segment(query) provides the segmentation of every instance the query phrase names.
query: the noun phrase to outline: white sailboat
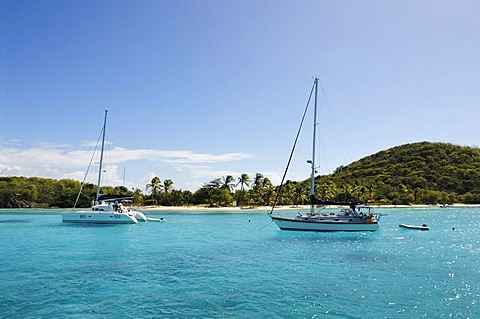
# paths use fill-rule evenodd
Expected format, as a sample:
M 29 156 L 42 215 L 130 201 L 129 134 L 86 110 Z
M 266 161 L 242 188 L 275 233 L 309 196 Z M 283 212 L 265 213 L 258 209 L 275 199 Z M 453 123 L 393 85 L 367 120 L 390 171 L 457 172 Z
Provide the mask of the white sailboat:
M 108 196 L 100 195 L 104 147 L 107 116 L 107 110 L 105 110 L 104 124 L 102 130 L 102 139 L 98 177 L 97 188 L 95 203 L 91 210 L 87 211 L 76 211 L 74 206 L 72 210 L 62 214 L 62 221 L 66 223 L 78 223 L 101 224 L 134 224 L 140 221 L 146 221 L 147 219 L 143 213 L 136 211 L 124 208 L 121 201 L 127 198 L 121 195 L 116 195 Z M 75 206 L 81 193 L 80 189 Z
M 315 176 L 316 172 L 315 161 L 315 150 L 317 117 L 317 108 L 318 78 L 315 78 L 313 88 L 315 93 L 313 131 L 313 141 L 312 160 L 306 161 L 311 164 L 310 189 L 310 211 L 306 214 L 299 214 L 295 217 L 284 217 L 280 215 L 274 215 L 275 204 L 269 214 L 273 222 L 282 230 L 307 231 L 325 232 L 336 231 L 375 231 L 379 229 L 378 221 L 381 215 L 374 214 L 372 206 L 359 205 L 359 203 L 347 202 L 337 202 L 321 200 L 315 196 Z M 338 213 L 324 214 L 315 211 L 316 207 L 324 208 L 329 205 L 338 206 L 345 206 L 348 208 L 342 209 Z M 281 185 L 277 197 L 277 201 L 281 191 Z

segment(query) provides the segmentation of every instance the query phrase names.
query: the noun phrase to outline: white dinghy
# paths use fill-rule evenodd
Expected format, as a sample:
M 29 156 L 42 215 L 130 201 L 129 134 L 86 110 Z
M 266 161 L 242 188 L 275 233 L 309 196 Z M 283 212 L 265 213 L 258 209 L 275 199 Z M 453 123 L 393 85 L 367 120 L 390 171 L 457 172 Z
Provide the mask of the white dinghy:
M 429 228 L 426 224 L 418 225 L 400 224 L 399 225 L 400 229 L 401 228 L 417 230 L 429 230 Z

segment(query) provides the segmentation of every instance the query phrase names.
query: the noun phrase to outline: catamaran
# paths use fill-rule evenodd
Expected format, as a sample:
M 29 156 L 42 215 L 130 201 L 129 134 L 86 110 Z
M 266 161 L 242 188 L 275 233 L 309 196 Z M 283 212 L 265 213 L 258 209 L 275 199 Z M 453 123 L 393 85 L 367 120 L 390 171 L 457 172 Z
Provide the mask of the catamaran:
M 148 219 L 144 214 L 136 210 L 125 207 L 121 202 L 131 199 L 133 196 L 117 195 L 100 195 L 101 186 L 102 170 L 107 116 L 108 111 L 106 109 L 102 131 L 102 140 L 100 156 L 96 197 L 93 207 L 89 211 L 84 210 L 80 211 L 74 210 L 81 194 L 82 188 L 79 192 L 73 209 L 62 214 L 62 221 L 66 223 L 80 223 L 103 224 L 134 224 L 140 221 L 147 221 Z
M 325 232 L 336 231 L 375 231 L 379 229 L 379 223 L 380 215 L 373 213 L 373 207 L 364 205 L 354 202 L 339 202 L 323 200 L 316 197 L 315 192 L 315 176 L 316 172 L 315 159 L 315 146 L 316 140 L 317 116 L 318 78 L 315 78 L 313 87 L 310 93 L 309 101 L 310 103 L 312 92 L 315 92 L 313 124 L 312 159 L 306 162 L 311 164 L 310 185 L 310 211 L 305 214 L 298 213 L 298 216 L 292 217 L 286 217 L 279 215 L 274 215 L 275 206 L 281 193 L 284 178 L 288 169 L 288 164 L 274 204 L 269 214 L 273 222 L 282 230 L 307 231 Z M 322 209 L 330 205 L 347 207 L 338 212 L 328 214 L 320 213 L 315 210 L 317 207 Z M 309 103 L 307 105 L 297 136 L 297 141 Z M 292 157 L 296 142 L 295 143 L 290 158 Z

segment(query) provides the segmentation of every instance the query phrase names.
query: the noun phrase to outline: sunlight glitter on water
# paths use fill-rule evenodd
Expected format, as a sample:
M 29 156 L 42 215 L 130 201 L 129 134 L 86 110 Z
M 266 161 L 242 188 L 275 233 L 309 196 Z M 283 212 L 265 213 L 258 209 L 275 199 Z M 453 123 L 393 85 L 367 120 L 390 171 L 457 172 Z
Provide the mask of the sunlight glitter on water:
M 4 244 L 0 246 L 0 258 L 3 270 L 0 274 L 0 288 L 4 296 L 0 301 L 0 317 L 48 318 L 81 317 L 157 317 L 180 318 L 200 316 L 206 318 L 259 318 L 276 317 L 287 318 L 310 317 L 333 318 L 480 318 L 478 303 L 480 299 L 479 233 L 480 215 L 475 209 L 448 208 L 435 210 L 387 209 L 389 216 L 382 218 L 381 229 L 374 233 L 305 233 L 281 231 L 272 224 L 259 231 L 269 220 L 266 214 L 255 213 L 223 214 L 169 214 L 167 222 L 99 227 L 70 226 L 61 223 L 59 213 L 14 214 L 0 211 L 0 234 Z M 398 229 L 400 223 L 427 223 L 432 230 L 425 232 Z

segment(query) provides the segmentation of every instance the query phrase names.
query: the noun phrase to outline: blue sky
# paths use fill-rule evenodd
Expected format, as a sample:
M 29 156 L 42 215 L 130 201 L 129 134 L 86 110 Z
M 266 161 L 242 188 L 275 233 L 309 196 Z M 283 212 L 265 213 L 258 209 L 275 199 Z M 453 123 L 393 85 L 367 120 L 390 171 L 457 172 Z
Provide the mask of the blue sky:
M 418 141 L 446 142 L 471 146 L 480 145 L 478 109 L 480 105 L 480 2 L 476 1 L 211 1 L 27 1 L 0 1 L 0 176 L 32 176 L 82 179 L 101 129 L 104 109 L 109 109 L 107 128 L 108 146 L 104 184 L 121 185 L 124 169 L 126 186 L 144 189 L 153 176 L 173 180 L 175 188 L 195 190 L 204 183 L 221 176 L 262 173 L 276 184 L 280 181 L 314 77 L 320 75 L 323 92 L 320 99 L 320 172 L 324 174 L 366 156 L 391 147 Z M 296 180 L 308 178 L 309 168 L 305 161 L 310 158 L 310 120 L 301 138 L 288 178 Z

